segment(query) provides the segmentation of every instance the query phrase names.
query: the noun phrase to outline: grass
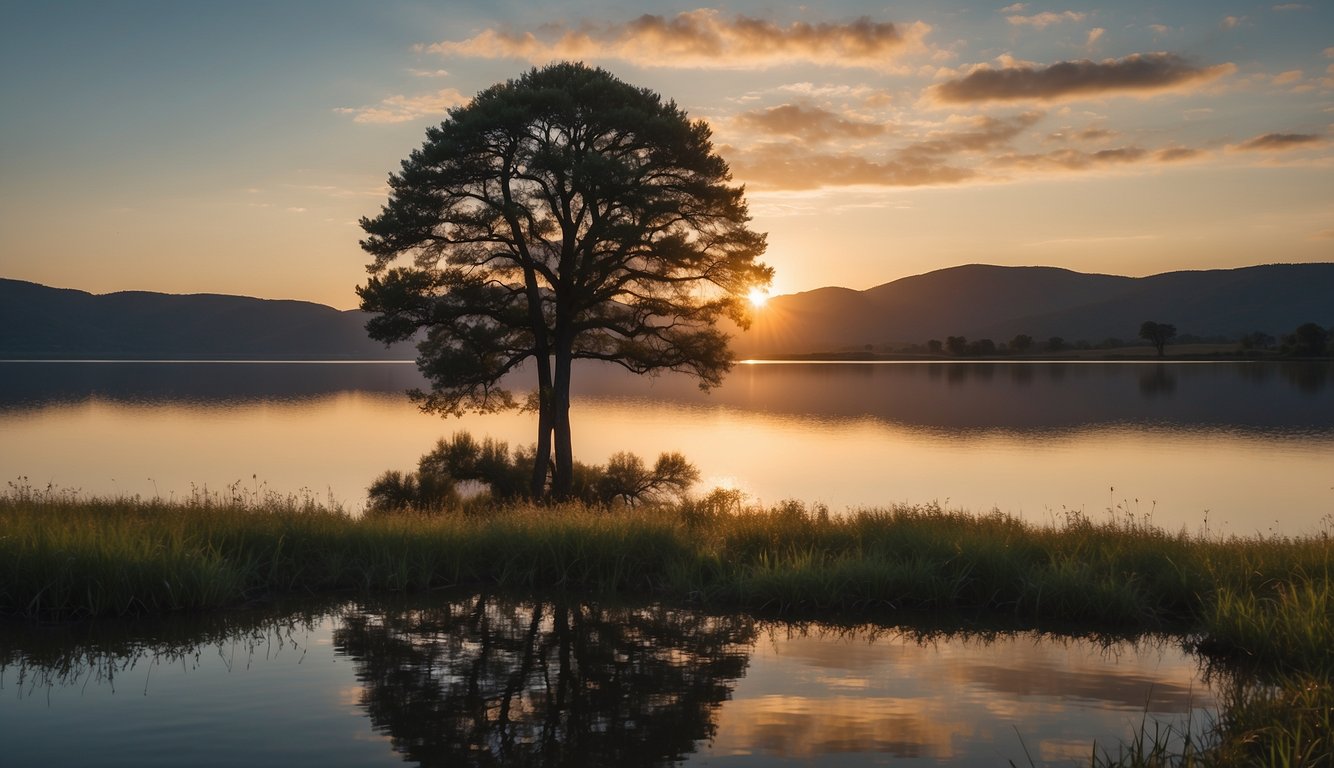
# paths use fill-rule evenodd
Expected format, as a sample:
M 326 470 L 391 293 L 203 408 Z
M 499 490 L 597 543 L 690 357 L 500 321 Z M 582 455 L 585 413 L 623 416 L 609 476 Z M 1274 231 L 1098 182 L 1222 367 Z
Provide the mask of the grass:
M 551 588 L 694 602 L 714 608 L 792 615 L 878 616 L 908 610 L 972 610 L 983 614 L 1141 630 L 1170 631 L 1197 638 L 1200 649 L 1240 670 L 1211 748 L 1163 750 L 1171 734 L 1146 733 L 1117 752 L 1093 756 L 1097 765 L 1330 765 L 1334 615 L 1329 532 L 1305 537 L 1229 537 L 1172 533 L 1129 519 L 1096 523 L 1075 515 L 1059 524 L 1036 526 L 1002 514 L 973 515 L 927 506 L 854 511 L 839 517 L 792 502 L 765 509 L 744 507 L 724 492 L 683 504 L 612 512 L 584 507 L 513 507 L 484 515 L 453 512 L 356 518 L 308 499 L 197 494 L 189 500 L 89 499 L 12 485 L 0 498 L 0 613 L 53 619 L 133 615 L 229 606 L 277 594 L 334 590 L 413 591 L 459 586 Z

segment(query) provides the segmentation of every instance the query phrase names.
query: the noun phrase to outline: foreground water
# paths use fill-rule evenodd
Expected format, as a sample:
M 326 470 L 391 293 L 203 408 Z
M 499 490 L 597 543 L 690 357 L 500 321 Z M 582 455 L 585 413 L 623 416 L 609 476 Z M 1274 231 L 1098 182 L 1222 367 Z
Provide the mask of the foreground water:
M 925 765 L 1085 765 L 1095 745 L 1113 750 L 1142 726 L 1203 735 L 1217 707 L 1197 661 L 1171 641 L 1114 639 L 1020 631 L 782 623 L 654 605 L 632 606 L 460 594 L 392 603 L 336 604 L 58 627 L 8 626 L 0 634 L 0 741 L 5 765 L 253 766 L 485 765 Z
M 1334 364 L 1270 363 L 1020 363 L 740 364 L 718 391 L 704 395 L 685 377 L 638 378 L 603 365 L 576 371 L 573 416 L 576 456 L 594 464 L 623 449 L 651 458 L 663 450 L 680 450 L 701 469 L 703 486 L 737 487 L 763 503 L 793 498 L 839 509 L 907 502 L 985 511 L 995 508 L 1041 523 L 1072 514 L 1130 516 L 1197 532 L 1309 534 L 1334 521 Z M 519 445 L 533 442 L 534 415 L 513 413 L 445 420 L 420 413 L 402 393 L 422 382 L 411 364 L 157 363 L 0 363 L 0 479 L 110 494 L 181 499 L 196 491 L 307 493 L 359 510 L 370 482 L 385 469 L 409 470 L 437 438 L 464 429 Z

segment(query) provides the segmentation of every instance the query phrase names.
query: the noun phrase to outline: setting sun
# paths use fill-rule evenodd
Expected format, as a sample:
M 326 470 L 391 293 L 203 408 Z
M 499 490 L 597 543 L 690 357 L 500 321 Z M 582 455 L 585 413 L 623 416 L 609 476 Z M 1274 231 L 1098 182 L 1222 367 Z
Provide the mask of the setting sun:
M 769 296 L 767 291 L 761 288 L 751 288 L 748 294 L 748 300 L 753 309 L 760 309 L 767 303 Z

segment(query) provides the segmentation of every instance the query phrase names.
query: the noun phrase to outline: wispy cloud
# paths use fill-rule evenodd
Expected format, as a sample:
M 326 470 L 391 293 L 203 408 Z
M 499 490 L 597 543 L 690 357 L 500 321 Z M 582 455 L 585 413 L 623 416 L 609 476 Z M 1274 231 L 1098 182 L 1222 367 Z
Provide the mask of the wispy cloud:
M 744 150 L 721 148 L 737 178 L 761 188 L 791 190 L 807 190 L 820 188 L 862 185 L 885 186 L 920 186 L 958 183 L 974 177 L 975 171 L 941 162 L 910 162 L 894 158 L 877 159 L 850 152 L 812 152 L 797 145 L 773 143 Z
M 1308 10 L 1312 7 L 1303 3 L 1282 3 L 1273 5 L 1272 9 L 1276 11 L 1285 11 Z
M 1242 151 L 1256 151 L 1279 152 L 1302 148 L 1324 143 L 1326 137 L 1316 134 L 1282 133 L 1268 133 L 1250 139 L 1234 146 L 1234 149 Z
M 462 105 L 469 100 L 455 88 L 446 88 L 432 93 L 413 96 L 397 95 L 386 98 L 376 105 L 361 107 L 341 107 L 333 110 L 338 113 L 352 115 L 354 122 L 372 124 L 389 124 L 406 122 L 428 116 L 444 114 L 450 107 Z
M 1298 82 L 1302 79 L 1303 75 L 1302 69 L 1285 71 L 1274 76 L 1271 80 L 1272 84 L 1278 86 L 1286 85 Z
M 786 136 L 816 143 L 837 139 L 864 139 L 883 134 L 886 129 L 884 125 L 844 117 L 823 108 L 788 104 L 766 109 L 742 113 L 735 120 L 742 127 L 770 135 Z
M 1230 15 L 1224 17 L 1220 22 L 1220 26 L 1225 29 L 1234 29 L 1240 26 L 1247 21 L 1247 17 L 1241 17 Z
M 491 27 L 463 40 L 438 42 L 425 49 L 443 55 L 482 58 L 517 58 L 540 64 L 554 59 L 614 58 L 647 67 L 754 69 L 799 64 L 884 69 L 905 52 L 921 49 L 930 27 L 920 22 L 904 26 L 863 17 L 847 23 L 815 23 L 797 22 L 785 25 L 746 16 L 725 17 L 719 10 L 705 8 L 669 16 L 646 14 L 626 23 L 547 24 L 529 31 Z
M 934 101 L 948 104 L 996 101 L 1056 101 L 1112 95 L 1147 95 L 1184 89 L 1210 81 L 1235 71 L 1235 66 L 1230 63 L 1207 67 L 1193 65 L 1181 57 L 1170 53 L 1147 53 L 1096 62 L 1088 60 L 1066 61 L 1044 67 L 1022 65 L 997 68 L 981 67 L 960 78 L 934 86 L 928 92 Z
M 1068 11 L 1060 12 L 1044 12 L 1027 16 L 1021 15 L 1010 15 L 1005 18 L 1011 25 L 1020 26 L 1027 26 L 1039 29 L 1044 29 L 1053 25 L 1065 22 L 1081 22 L 1087 17 L 1087 13 Z
M 1102 38 L 1106 31 L 1105 28 L 1099 27 L 1094 27 L 1088 31 L 1085 44 L 1085 48 L 1091 48 Z

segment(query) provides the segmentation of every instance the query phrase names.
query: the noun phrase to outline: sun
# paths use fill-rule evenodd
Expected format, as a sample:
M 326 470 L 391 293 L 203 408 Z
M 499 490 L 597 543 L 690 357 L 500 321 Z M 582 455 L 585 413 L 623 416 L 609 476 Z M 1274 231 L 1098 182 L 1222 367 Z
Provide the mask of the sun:
M 748 295 L 748 299 L 753 309 L 760 309 L 765 305 L 769 298 L 768 292 L 761 288 L 756 287 L 749 290 Z

